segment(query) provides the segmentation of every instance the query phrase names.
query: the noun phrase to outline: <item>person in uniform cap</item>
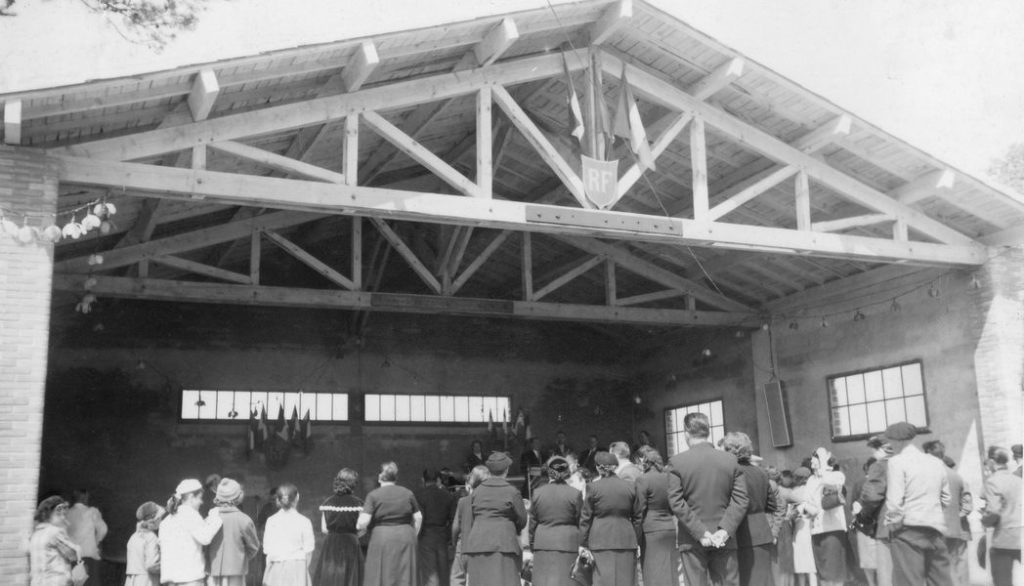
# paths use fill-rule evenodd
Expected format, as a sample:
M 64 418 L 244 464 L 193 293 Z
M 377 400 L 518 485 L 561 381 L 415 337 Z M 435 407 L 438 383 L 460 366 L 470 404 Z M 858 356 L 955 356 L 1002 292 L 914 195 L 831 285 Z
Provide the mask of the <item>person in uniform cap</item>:
M 527 516 L 523 500 L 519 492 L 505 479 L 513 460 L 504 452 L 493 452 L 485 463 L 491 476 L 482 482 L 470 496 L 469 505 L 472 513 L 462 546 L 462 551 L 466 559 L 468 583 L 472 585 L 505 586 L 520 586 L 520 572 L 522 565 L 522 548 L 518 536 L 526 526 Z
M 893 562 L 893 583 L 897 586 L 918 586 L 924 584 L 931 586 L 952 586 L 951 562 L 945 538 L 946 524 L 943 509 L 950 506 L 951 496 L 945 465 L 938 459 L 924 453 L 912 443 L 918 430 L 910 423 L 898 422 L 889 426 L 884 434 L 892 446 L 894 454 L 888 461 L 885 522 L 889 529 Z
M 636 484 L 614 475 L 619 462 L 615 455 L 607 452 L 599 452 L 595 457 L 599 478 L 589 485 L 580 521 L 580 546 L 594 558 L 593 586 L 630 586 L 636 584 L 636 561 L 639 535 L 641 531 L 640 504 L 636 497 Z

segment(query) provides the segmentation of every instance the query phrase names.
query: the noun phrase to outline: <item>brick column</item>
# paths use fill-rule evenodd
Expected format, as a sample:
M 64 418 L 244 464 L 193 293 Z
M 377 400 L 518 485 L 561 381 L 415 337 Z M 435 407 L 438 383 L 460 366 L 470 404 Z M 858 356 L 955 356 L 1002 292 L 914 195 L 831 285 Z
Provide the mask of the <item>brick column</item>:
M 21 546 L 33 527 L 32 518 L 37 500 L 42 435 L 44 392 L 47 367 L 53 264 L 53 245 L 40 243 L 20 244 L 0 232 L 0 517 L 0 580 L 5 584 L 28 584 L 28 563 Z M 41 220 L 51 221 L 56 208 L 58 185 L 56 171 L 43 154 L 37 151 L 0 145 L 0 205 L 18 220 L 27 215 L 31 225 L 39 226 Z
M 971 290 L 972 304 L 971 322 L 976 341 L 975 352 L 975 368 L 980 411 L 980 427 L 983 453 L 991 444 L 1006 447 L 1021 442 L 1021 431 L 1024 427 L 1024 343 L 1024 247 L 1007 248 L 990 250 L 990 259 L 976 274 L 981 286 Z

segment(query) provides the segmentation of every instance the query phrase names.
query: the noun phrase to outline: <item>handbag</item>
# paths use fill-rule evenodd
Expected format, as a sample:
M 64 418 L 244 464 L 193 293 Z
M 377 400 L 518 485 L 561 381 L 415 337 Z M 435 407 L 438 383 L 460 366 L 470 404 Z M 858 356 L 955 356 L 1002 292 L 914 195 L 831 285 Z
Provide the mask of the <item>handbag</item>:
M 71 572 L 71 578 L 74 586 L 81 586 L 89 579 L 89 575 L 83 562 L 80 560 L 73 568 Z
M 982 525 L 987 528 L 992 528 L 997 526 L 1000 522 L 1001 518 L 1000 513 L 986 511 L 983 512 L 980 520 Z
M 533 559 L 531 558 L 523 563 L 520 573 L 521 579 L 527 583 L 532 583 L 533 563 Z
M 574 562 L 570 570 L 570 579 L 583 586 L 592 586 L 593 582 L 593 578 L 594 566 L 593 561 L 583 554 L 579 554 Z
M 827 510 L 835 509 L 844 503 L 839 487 L 832 485 L 824 485 L 822 489 L 821 505 L 822 509 Z

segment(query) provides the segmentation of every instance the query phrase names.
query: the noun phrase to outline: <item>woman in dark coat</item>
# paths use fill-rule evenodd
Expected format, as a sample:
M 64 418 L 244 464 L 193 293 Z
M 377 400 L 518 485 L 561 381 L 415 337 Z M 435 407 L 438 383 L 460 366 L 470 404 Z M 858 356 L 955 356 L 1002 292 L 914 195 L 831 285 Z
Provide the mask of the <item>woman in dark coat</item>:
M 554 456 L 546 462 L 550 483 L 541 486 L 534 492 L 531 501 L 529 528 L 529 539 L 533 560 L 533 586 L 576 586 L 575 582 L 568 576 L 579 551 L 579 522 L 583 505 L 582 492 L 565 483 L 571 474 L 569 462 L 564 457 Z
M 382 464 L 378 479 L 381 486 L 369 493 L 357 521 L 357 530 L 361 531 L 371 530 L 364 571 L 363 586 L 415 586 L 417 582 L 417 537 L 422 521 L 422 515 L 412 492 L 395 484 L 399 468 L 393 461 Z
M 469 528 L 464 530 L 462 549 L 467 564 L 468 582 L 471 586 L 520 586 L 520 573 L 522 562 L 522 550 L 519 540 L 519 534 L 527 524 L 527 517 L 521 493 L 505 480 L 512 461 L 505 453 L 495 452 L 488 459 L 486 465 L 492 476 L 483 481 L 472 494 L 469 502 L 472 515 Z
M 746 487 L 749 500 L 746 515 L 738 527 L 735 536 L 736 540 L 740 582 L 744 585 L 757 586 L 774 586 L 774 580 L 771 568 L 771 560 L 775 541 L 769 515 L 775 513 L 779 507 L 777 490 L 771 486 L 767 472 L 751 463 L 752 445 L 749 436 L 741 432 L 730 432 L 724 437 L 723 448 L 737 457 Z
M 636 482 L 636 496 L 643 534 L 641 546 L 641 561 L 644 585 L 649 585 L 674 583 L 678 578 L 679 553 L 676 544 L 676 521 L 668 499 L 669 474 L 665 472 L 662 458 L 657 450 L 649 446 L 642 446 L 638 453 L 644 473 Z
M 320 506 L 321 518 L 321 531 L 327 536 L 322 545 L 320 557 L 315 566 L 312 580 L 314 586 L 363 586 L 363 553 L 358 540 L 356 526 L 359 514 L 363 510 L 364 502 L 352 493 L 358 481 L 358 473 L 348 468 L 344 468 L 337 473 L 333 483 L 334 494 Z
M 638 541 L 637 534 L 640 528 L 640 515 L 634 483 L 618 478 L 614 472 L 618 465 L 618 459 L 607 452 L 598 452 L 595 460 L 600 478 L 591 483 L 588 488 L 580 523 L 580 545 L 589 552 L 595 563 L 593 586 L 636 586 L 636 561 Z

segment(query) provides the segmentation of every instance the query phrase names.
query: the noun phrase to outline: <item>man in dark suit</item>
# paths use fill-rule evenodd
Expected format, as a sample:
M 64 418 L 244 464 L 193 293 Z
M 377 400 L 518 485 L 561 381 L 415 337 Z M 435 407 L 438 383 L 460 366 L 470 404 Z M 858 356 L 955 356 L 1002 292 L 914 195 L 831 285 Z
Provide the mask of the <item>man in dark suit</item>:
M 558 431 L 556 434 L 556 440 L 550 451 L 550 456 L 555 456 L 564 457 L 574 453 L 572 447 L 567 444 L 566 435 L 563 431 Z
M 970 584 L 967 556 L 967 544 L 971 536 L 970 529 L 965 517 L 973 511 L 973 499 L 962 478 L 955 470 L 955 462 L 945 454 L 945 445 L 939 440 L 931 440 L 922 445 L 924 452 L 941 460 L 947 467 L 946 472 L 950 487 L 951 497 L 950 506 L 943 509 L 946 523 L 946 542 L 950 557 L 952 576 L 956 584 Z
M 671 470 L 669 500 L 680 524 L 678 538 L 684 584 L 688 586 L 739 586 L 738 563 L 734 534 L 746 514 L 749 500 L 739 465 L 734 455 L 715 449 L 709 442 L 710 428 L 708 417 L 700 413 L 690 413 L 685 416 L 683 423 L 684 437 L 689 449 L 674 456 L 670 459 Z
M 748 435 L 742 432 L 731 432 L 725 435 L 723 443 L 724 450 L 734 455 L 739 462 L 749 500 L 746 515 L 736 531 L 737 554 L 740 583 L 744 586 L 774 586 L 774 581 L 771 569 L 771 557 L 774 550 L 775 533 L 768 516 L 778 510 L 778 489 L 770 482 L 767 472 L 751 463 L 752 453 L 752 443 Z
M 442 487 L 440 476 L 435 469 L 426 469 L 423 473 L 423 486 L 414 493 L 416 500 L 420 507 L 423 518 L 418 538 L 418 549 L 417 553 L 419 582 L 420 586 L 448 586 L 450 574 L 450 562 L 448 552 L 451 522 L 454 516 L 456 502 L 450 492 Z
M 527 439 L 527 447 L 523 451 L 520 458 L 520 471 L 526 479 L 523 485 L 522 492 L 523 497 L 529 499 L 533 489 L 536 488 L 540 481 L 540 469 L 547 458 L 541 449 L 540 439 L 536 437 Z
M 599 446 L 599 441 L 597 435 L 590 435 L 588 441 L 588 448 L 579 454 L 578 463 L 580 467 L 586 468 L 592 472 L 596 472 L 595 456 L 600 451 Z
M 625 442 L 618 441 L 611 444 L 609 451 L 617 460 L 616 476 L 622 479 L 633 483 L 643 475 L 643 471 L 630 460 L 630 446 Z

